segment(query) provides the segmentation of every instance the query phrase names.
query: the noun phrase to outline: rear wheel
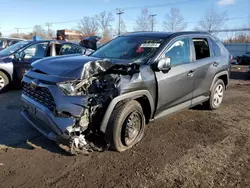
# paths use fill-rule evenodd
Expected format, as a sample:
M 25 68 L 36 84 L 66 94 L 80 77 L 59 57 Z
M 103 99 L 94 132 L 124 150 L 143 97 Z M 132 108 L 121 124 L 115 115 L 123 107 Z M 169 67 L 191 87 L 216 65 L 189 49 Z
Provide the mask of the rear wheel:
M 0 93 L 4 92 L 4 91 L 9 83 L 9 80 L 7 76 L 4 72 L 0 71 Z
M 224 82 L 220 79 L 218 79 L 215 83 L 212 89 L 209 100 L 205 103 L 205 107 L 206 105 L 208 109 L 213 110 L 218 109 L 221 104 L 223 100 L 225 88 Z
M 110 119 L 108 126 L 107 132 L 107 136 L 108 142 L 110 142 L 112 149 L 113 149 L 120 152 L 124 151 L 130 148 L 140 141 L 142 138 L 144 134 L 145 126 L 145 119 L 141 105 L 137 102 L 137 101 L 133 100 L 121 105 L 114 110 Z

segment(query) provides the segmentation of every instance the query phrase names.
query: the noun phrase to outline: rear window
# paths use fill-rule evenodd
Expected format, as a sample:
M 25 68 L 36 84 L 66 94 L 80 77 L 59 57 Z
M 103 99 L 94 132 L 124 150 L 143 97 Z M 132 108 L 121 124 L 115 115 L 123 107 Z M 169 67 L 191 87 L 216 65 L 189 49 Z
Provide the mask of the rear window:
M 205 38 L 195 38 L 193 39 L 194 49 L 195 47 L 196 60 L 203 59 L 209 57 L 210 57 L 210 52 L 208 40 Z

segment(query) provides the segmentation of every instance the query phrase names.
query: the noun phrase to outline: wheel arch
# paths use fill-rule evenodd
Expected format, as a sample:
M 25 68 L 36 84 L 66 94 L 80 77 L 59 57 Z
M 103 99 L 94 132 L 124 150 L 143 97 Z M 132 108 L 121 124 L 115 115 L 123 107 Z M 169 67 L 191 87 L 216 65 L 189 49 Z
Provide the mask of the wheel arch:
M 210 92 L 211 92 L 213 87 L 216 82 L 217 79 L 221 79 L 224 83 L 225 87 L 227 88 L 227 87 L 229 83 L 229 75 L 228 71 L 223 71 L 219 73 L 218 73 L 215 75 L 212 83 L 210 88 Z
M 138 101 L 141 104 L 147 123 L 151 117 L 152 118 L 154 110 L 154 104 L 153 99 L 149 91 L 145 90 L 138 90 L 140 91 L 136 91 L 128 93 L 118 96 L 111 101 L 105 113 L 100 127 L 100 131 L 103 133 L 106 133 L 107 126 L 112 113 L 116 106 L 125 102 L 128 100 L 134 100 Z
M 9 81 L 10 82 L 12 78 L 11 77 L 9 73 L 5 70 L 0 68 L 1 73 L 2 72 L 8 77 Z

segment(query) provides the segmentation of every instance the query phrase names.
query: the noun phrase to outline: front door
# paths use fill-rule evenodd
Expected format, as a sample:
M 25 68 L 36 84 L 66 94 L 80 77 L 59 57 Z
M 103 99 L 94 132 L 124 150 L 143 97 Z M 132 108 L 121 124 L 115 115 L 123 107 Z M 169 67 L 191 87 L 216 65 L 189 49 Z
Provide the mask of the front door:
M 157 108 L 155 116 L 157 117 L 165 115 L 164 111 L 173 107 L 178 107 L 178 105 L 181 107 L 190 107 L 191 105 L 192 94 L 194 87 L 194 75 L 193 64 L 191 61 L 191 48 L 190 44 L 191 42 L 189 38 L 178 38 L 171 42 L 164 53 L 165 57 L 170 57 L 171 61 L 171 69 L 167 73 L 161 72 L 156 72 L 156 76 L 158 85 L 158 99 Z
M 35 61 L 43 58 L 46 57 L 47 53 L 48 46 L 48 42 L 40 42 L 42 43 L 37 43 L 30 46 L 20 52 L 19 53 L 19 59 L 13 59 L 14 69 L 14 78 L 19 81 L 21 80 L 23 76 L 31 67 L 31 63 L 32 63 Z

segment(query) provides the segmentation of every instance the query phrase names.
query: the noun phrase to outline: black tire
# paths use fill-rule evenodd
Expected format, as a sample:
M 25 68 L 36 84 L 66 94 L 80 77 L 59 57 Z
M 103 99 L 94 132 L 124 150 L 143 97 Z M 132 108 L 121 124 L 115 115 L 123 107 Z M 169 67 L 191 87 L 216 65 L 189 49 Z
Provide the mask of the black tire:
M 106 138 L 107 140 L 110 144 L 111 148 L 117 151 L 121 152 L 126 150 L 130 148 L 140 141 L 142 138 L 144 134 L 145 126 L 145 119 L 141 105 L 137 101 L 133 100 L 122 104 L 115 108 L 111 116 L 108 124 Z M 133 126 L 138 128 L 133 131 L 137 133 L 133 133 L 129 132 L 129 126 L 129 125 L 133 125 Z M 136 135 L 134 137 L 131 142 L 129 138 L 129 133 L 134 134 Z
M 8 77 L 4 72 L 0 71 L 0 93 L 3 93 L 6 89 L 9 84 L 9 78 Z
M 212 88 L 212 91 L 211 91 L 209 100 L 204 103 L 205 107 L 210 110 L 215 110 L 219 108 L 223 100 L 225 89 L 225 85 L 223 81 L 224 80 L 218 79 L 215 83 Z M 222 96 L 220 97 L 216 98 L 218 97 L 216 96 L 220 96 L 217 91 L 219 86 L 220 87 L 222 88 Z M 219 102 L 218 103 L 214 101 L 218 101 L 219 100 Z M 217 99 L 219 98 L 221 99 Z

